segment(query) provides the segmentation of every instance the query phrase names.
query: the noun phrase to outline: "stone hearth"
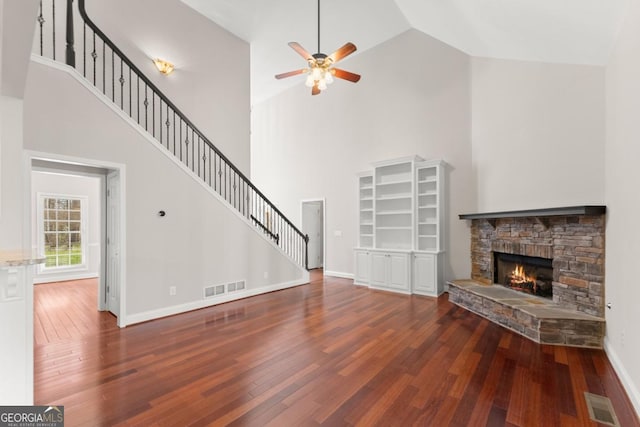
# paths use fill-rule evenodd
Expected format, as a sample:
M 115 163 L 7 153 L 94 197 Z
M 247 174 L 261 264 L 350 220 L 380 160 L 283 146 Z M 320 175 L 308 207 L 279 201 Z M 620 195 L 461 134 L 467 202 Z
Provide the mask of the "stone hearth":
M 602 347 L 604 332 L 604 246 L 605 240 L 604 207 L 578 207 L 489 214 L 460 215 L 461 219 L 471 219 L 471 252 L 472 280 L 449 282 L 449 299 L 453 302 L 540 343 L 593 347 Z M 493 252 L 530 256 L 551 259 L 553 267 L 553 301 L 508 289 L 500 285 L 493 284 L 494 272 Z

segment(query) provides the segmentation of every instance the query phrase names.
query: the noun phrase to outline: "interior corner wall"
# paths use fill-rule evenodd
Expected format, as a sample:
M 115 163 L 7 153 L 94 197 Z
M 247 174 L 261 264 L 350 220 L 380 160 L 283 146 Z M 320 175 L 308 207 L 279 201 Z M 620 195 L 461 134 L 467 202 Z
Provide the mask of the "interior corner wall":
M 604 200 L 604 172 L 605 110 L 604 67 L 556 64 L 481 58 L 472 58 L 472 107 L 473 171 L 478 201 L 477 212 L 485 212 L 593 204 L 602 204 Z
M 101 211 L 102 207 L 101 192 L 101 185 L 102 181 L 100 177 L 94 177 L 34 171 L 31 176 L 31 185 L 32 189 L 31 200 L 31 236 L 33 253 L 44 253 L 43 248 L 38 248 L 39 232 L 37 205 L 39 193 L 68 196 L 86 197 L 87 202 L 86 217 L 86 228 L 83 233 L 83 239 L 85 239 L 85 259 L 84 266 L 80 268 L 73 268 L 59 270 L 55 269 L 43 269 L 43 264 L 35 268 L 34 283 L 41 283 L 97 277 L 100 273 L 100 267 Z
M 72 74 L 33 61 L 29 70 L 24 105 L 24 134 L 25 148 L 37 152 L 123 165 L 126 177 L 124 203 L 126 215 L 126 324 L 214 304 L 216 299 L 204 300 L 204 287 L 245 280 L 247 293 L 258 293 L 303 283 L 308 275 L 224 203 L 210 193 L 195 176 L 189 174 L 162 152 L 163 147 L 141 134 L 142 130 L 107 106 L 91 91 L 84 86 Z M 170 295 L 170 287 L 176 287 L 176 295 Z M 160 210 L 167 212 L 163 218 L 157 214 Z
M 640 342 L 637 329 L 640 294 L 637 278 L 636 266 L 640 257 L 640 228 L 636 226 L 640 204 L 638 185 L 640 181 L 640 169 L 637 164 L 640 157 L 640 121 L 640 56 L 640 1 L 632 0 L 623 26 L 606 70 L 607 106 L 607 138 L 605 156 L 605 189 L 607 210 L 606 243 L 606 301 L 611 303 L 611 309 L 606 312 L 606 335 L 605 348 L 636 409 L 640 415 Z
M 250 173 L 250 45 L 198 13 L 179 0 L 111 0 L 107 1 L 86 0 L 87 14 L 94 22 L 132 61 L 204 134 L 210 141 L 246 175 Z M 156 57 L 175 63 L 175 71 L 167 76 L 160 74 L 151 61 Z M 76 35 L 76 45 L 81 42 L 81 37 Z M 77 47 L 78 62 L 82 56 Z
M 448 181 L 446 263 L 445 275 L 447 279 L 468 277 L 470 272 L 468 226 L 456 216 L 475 207 L 475 195 L 472 190 L 470 123 L 470 61 L 467 55 L 416 30 L 410 30 L 384 43 L 341 62 L 341 68 L 362 74 L 362 79 L 356 85 L 339 79 L 320 95 L 312 96 L 300 77 L 300 84 L 253 107 L 252 114 L 252 179 L 287 215 L 300 225 L 300 203 L 302 199 L 326 198 L 326 250 L 325 271 L 347 274 L 353 274 L 353 249 L 357 243 L 357 172 L 372 170 L 371 162 L 418 154 L 427 159 L 444 159 L 450 166 L 446 173 Z

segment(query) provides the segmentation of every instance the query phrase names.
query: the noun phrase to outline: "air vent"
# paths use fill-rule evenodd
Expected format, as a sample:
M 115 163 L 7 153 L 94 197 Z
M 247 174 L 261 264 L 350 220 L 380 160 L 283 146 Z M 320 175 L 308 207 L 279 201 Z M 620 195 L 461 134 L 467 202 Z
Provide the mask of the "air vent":
M 585 392 L 584 394 L 590 417 L 593 421 L 610 426 L 619 427 L 620 425 L 613 409 L 610 399 L 606 397 Z
M 204 288 L 204 298 L 208 298 L 223 294 L 226 292 L 225 289 L 225 285 L 223 284 L 221 285 L 216 285 Z
M 207 298 L 213 297 L 224 294 L 238 291 L 246 289 L 245 280 L 236 282 L 232 282 L 225 284 L 216 285 L 204 288 L 204 297 Z

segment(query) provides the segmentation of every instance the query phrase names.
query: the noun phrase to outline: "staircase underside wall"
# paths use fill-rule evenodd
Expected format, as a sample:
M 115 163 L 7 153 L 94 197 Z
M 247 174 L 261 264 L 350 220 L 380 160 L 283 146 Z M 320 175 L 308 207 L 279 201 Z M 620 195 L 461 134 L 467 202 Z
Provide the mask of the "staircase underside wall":
M 126 168 L 126 315 L 130 323 L 216 303 L 216 297 L 204 300 L 204 287 L 245 280 L 247 292 L 237 292 L 239 297 L 303 283 L 308 280 L 308 273 L 291 261 L 251 226 L 177 165 L 151 142 L 82 85 L 70 74 L 32 61 L 28 76 L 25 100 L 25 149 L 34 151 L 124 164 Z M 176 286 L 176 295 L 169 296 L 169 288 Z M 159 210 L 167 212 L 165 217 L 158 217 Z

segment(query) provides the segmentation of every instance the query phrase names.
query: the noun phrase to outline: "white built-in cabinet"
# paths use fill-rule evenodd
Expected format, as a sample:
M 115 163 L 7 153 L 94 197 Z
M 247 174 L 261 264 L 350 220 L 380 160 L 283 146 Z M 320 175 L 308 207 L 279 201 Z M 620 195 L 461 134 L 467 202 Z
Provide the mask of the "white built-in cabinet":
M 384 290 L 433 296 L 439 296 L 444 290 L 442 271 L 444 256 L 443 238 L 444 220 L 444 162 L 437 160 L 428 161 L 416 156 L 375 163 L 372 171 L 358 174 L 358 193 L 359 221 L 358 246 L 354 249 L 355 266 L 354 283 Z

